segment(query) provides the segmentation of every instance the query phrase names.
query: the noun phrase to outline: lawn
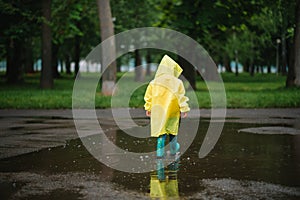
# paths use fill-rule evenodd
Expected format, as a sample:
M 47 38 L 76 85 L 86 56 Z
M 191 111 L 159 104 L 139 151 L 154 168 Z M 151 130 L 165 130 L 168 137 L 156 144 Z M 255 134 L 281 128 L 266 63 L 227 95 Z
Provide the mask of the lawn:
M 284 76 L 273 74 L 256 74 L 253 78 L 246 73 L 241 74 L 237 77 L 231 73 L 223 73 L 222 76 L 224 83 L 226 92 L 227 104 L 227 108 L 253 108 L 294 107 L 300 107 L 300 88 L 285 88 L 286 77 Z M 201 92 L 206 98 L 202 99 L 199 98 L 200 106 L 207 107 L 208 104 L 201 105 L 201 100 L 206 102 L 207 97 L 205 95 L 201 90 L 207 91 L 205 83 L 198 81 L 196 87 L 200 89 L 199 94 L 200 96 Z
M 228 108 L 263 108 L 296 107 L 300 107 L 300 88 L 285 88 L 285 76 L 273 74 L 257 74 L 252 78 L 249 74 L 243 73 L 236 77 L 233 73 L 224 73 L 222 76 L 225 86 L 227 105 Z M 50 90 L 41 90 L 39 87 L 39 74 L 26 74 L 24 83 L 19 85 L 7 85 L 2 77 L 0 80 L 0 108 L 33 109 L 61 109 L 72 108 L 72 96 L 74 80 L 73 76 L 63 74 L 61 78 L 55 80 L 54 85 L 54 89 Z M 143 97 L 146 87 L 146 83 L 137 83 L 133 81 L 133 74 L 127 73 L 122 80 L 126 82 L 120 84 L 117 95 L 113 97 L 113 107 L 143 107 L 144 102 Z M 210 108 L 210 94 L 205 83 L 199 78 L 197 78 L 197 91 L 187 91 L 187 94 L 191 99 L 190 103 L 192 107 Z M 95 104 L 96 108 L 106 108 L 111 107 L 111 97 L 102 96 L 98 85 L 95 95 Z M 82 74 L 87 80 L 89 75 Z M 123 74 L 119 73 L 118 78 L 120 79 Z M 148 82 L 151 77 L 147 77 Z

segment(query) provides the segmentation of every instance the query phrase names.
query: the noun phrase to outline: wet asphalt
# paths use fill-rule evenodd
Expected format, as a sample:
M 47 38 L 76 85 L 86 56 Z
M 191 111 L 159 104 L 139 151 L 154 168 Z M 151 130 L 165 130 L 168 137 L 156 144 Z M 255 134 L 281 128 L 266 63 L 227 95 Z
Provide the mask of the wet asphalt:
M 100 163 L 87 152 L 78 137 L 71 110 L 17 110 L 9 109 L 0 111 L 0 199 L 151 199 L 151 177 L 160 175 L 156 173 L 132 174 L 113 170 Z M 193 153 L 199 150 L 197 145 L 193 144 L 185 154 L 181 157 L 180 166 L 176 173 L 176 183 L 179 190 L 179 199 L 300 199 L 300 157 L 299 153 L 300 139 L 300 108 L 293 109 L 227 109 L 223 138 L 216 147 L 206 159 L 200 160 Z M 120 108 L 113 111 L 109 109 L 96 110 L 97 119 L 104 133 L 109 134 L 113 131 L 120 139 L 125 140 L 123 132 L 119 130 L 121 125 L 123 129 L 131 129 L 135 127 L 147 125 L 149 121 L 142 109 L 132 109 Z M 207 109 L 191 110 L 188 116 L 188 120 L 200 122 L 205 126 L 211 121 L 217 121 L 221 119 L 216 116 L 211 120 L 211 110 Z M 241 141 L 236 142 L 236 133 L 240 134 Z M 201 139 L 196 139 L 194 143 L 201 143 Z M 134 122 L 128 119 L 128 112 Z M 140 139 L 140 144 L 148 143 Z M 121 124 L 116 124 L 116 117 Z M 154 146 L 154 141 L 149 142 Z M 140 147 L 134 150 L 139 151 Z

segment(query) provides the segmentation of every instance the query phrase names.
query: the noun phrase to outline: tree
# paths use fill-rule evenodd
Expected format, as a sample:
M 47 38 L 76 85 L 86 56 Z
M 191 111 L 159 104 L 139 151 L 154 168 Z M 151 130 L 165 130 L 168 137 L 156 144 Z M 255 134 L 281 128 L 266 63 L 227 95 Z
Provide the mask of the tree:
M 32 68 L 32 59 L 32 54 L 29 53 L 33 51 L 32 50 L 31 39 L 39 33 L 38 22 L 38 17 L 40 9 L 40 4 L 32 0 L 24 1 L 17 0 L 15 1 L 8 1 L 2 0 L 0 3 L 1 14 L 0 19 L 0 43 L 3 48 L 3 54 L 6 58 L 7 64 L 6 76 L 8 84 L 23 83 L 23 78 L 24 68 Z
M 116 76 L 116 63 L 114 60 L 105 70 L 104 67 L 106 63 L 105 60 L 112 60 L 109 58 L 115 58 L 115 53 L 116 53 L 114 41 L 108 49 L 106 49 L 102 44 L 102 94 L 108 96 L 112 95 L 115 86 Z M 99 14 L 100 24 L 101 36 L 101 40 L 104 41 L 108 38 L 114 35 L 114 30 L 111 13 L 110 2 L 109 0 L 97 0 Z
M 253 4 L 248 1 L 222 1 L 218 0 L 214 1 L 206 0 L 196 0 L 192 2 L 179 0 L 168 0 L 163 3 L 161 10 L 164 13 L 161 22 L 160 26 L 166 26 L 184 33 L 191 37 L 202 45 L 209 53 L 214 60 L 219 63 L 223 62 L 226 67 L 227 71 L 231 70 L 229 65 L 230 61 L 236 58 L 235 53 L 239 44 L 234 50 L 232 45 L 227 43 L 230 37 L 233 41 L 235 31 L 236 39 L 236 44 L 241 36 L 239 34 L 243 32 L 244 27 L 247 27 L 247 20 L 255 10 L 259 9 L 259 6 L 256 7 L 255 2 Z M 183 65 L 184 71 L 190 71 L 187 73 L 192 74 L 188 79 L 191 85 L 194 85 L 195 78 L 192 78 L 194 72 L 192 72 L 193 68 Z M 231 45 L 230 54 L 234 54 L 232 56 L 228 55 L 229 48 L 226 49 L 225 46 L 229 47 Z M 208 73 L 207 76 L 213 78 L 214 76 Z M 237 51 L 239 55 L 243 52 L 241 51 Z M 215 72 L 216 69 L 210 70 Z M 198 65 L 193 67 L 199 67 Z
M 67 73 L 70 73 L 70 62 L 73 61 L 75 62 L 75 77 L 79 69 L 79 63 L 82 56 L 87 54 L 95 44 L 99 43 L 100 39 L 99 34 L 99 27 L 98 19 L 94 17 L 96 16 L 98 11 L 96 5 L 96 1 L 82 0 L 81 1 L 75 0 L 59 1 L 61 0 L 53 0 L 52 5 L 52 15 L 53 41 L 53 47 L 55 47 L 52 52 L 54 60 L 53 61 L 53 69 L 56 75 L 58 71 L 57 68 L 58 60 L 64 60 L 66 64 L 66 69 Z
M 295 20 L 296 18 L 296 24 L 294 38 L 294 63 L 295 79 L 294 84 L 299 87 L 300 85 L 300 49 L 300 0 L 297 0 L 296 9 Z
M 142 62 L 141 59 L 140 52 L 139 50 L 135 50 L 134 52 L 135 62 L 135 81 L 139 82 L 143 82 L 144 80 L 143 70 L 141 66 Z
M 196 40 L 201 36 L 198 35 L 201 28 L 201 24 L 199 22 L 199 17 L 198 13 L 203 13 L 198 11 L 202 9 L 202 4 L 199 0 L 191 2 L 186 1 L 174 0 L 169 0 L 162 2 L 160 6 L 160 10 L 163 14 L 158 25 L 164 27 L 168 27 L 179 31 L 191 37 Z M 195 68 L 188 62 L 182 57 L 178 56 L 178 62 L 183 69 L 183 76 L 189 81 L 190 85 L 193 89 L 196 89 Z
M 23 82 L 23 77 L 22 58 L 22 44 L 20 40 L 16 39 L 10 38 L 7 45 L 7 70 L 6 72 L 7 82 L 10 84 L 20 83 Z
M 43 89 L 48 89 L 53 88 L 54 83 L 53 80 L 52 65 L 51 60 L 52 56 L 51 49 L 52 44 L 51 42 L 52 38 L 50 24 L 49 25 L 51 18 L 51 0 L 43 0 L 42 3 L 42 12 L 44 19 L 44 21 L 42 25 L 42 68 L 40 82 L 40 87 Z
M 155 22 L 158 18 L 157 10 L 155 6 L 156 4 L 156 0 L 145 0 L 141 1 L 131 0 L 112 0 L 112 12 L 114 16 L 115 22 L 115 29 L 116 33 L 123 31 L 141 27 L 148 27 L 153 26 Z M 137 48 L 133 54 L 133 58 L 135 59 L 135 81 L 143 82 L 145 74 L 142 67 L 138 67 L 143 63 L 141 63 L 142 57 L 150 56 L 151 50 L 143 52 Z

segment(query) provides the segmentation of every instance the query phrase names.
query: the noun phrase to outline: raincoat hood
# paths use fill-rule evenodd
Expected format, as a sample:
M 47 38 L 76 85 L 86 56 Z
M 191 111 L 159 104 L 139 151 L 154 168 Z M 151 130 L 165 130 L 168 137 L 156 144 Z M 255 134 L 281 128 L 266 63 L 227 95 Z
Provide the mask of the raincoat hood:
M 158 67 L 157 71 L 155 75 L 155 79 L 156 78 L 162 75 L 168 75 L 175 76 L 177 78 L 179 77 L 183 70 L 182 69 L 174 60 L 167 55 L 165 55 L 162 59 Z

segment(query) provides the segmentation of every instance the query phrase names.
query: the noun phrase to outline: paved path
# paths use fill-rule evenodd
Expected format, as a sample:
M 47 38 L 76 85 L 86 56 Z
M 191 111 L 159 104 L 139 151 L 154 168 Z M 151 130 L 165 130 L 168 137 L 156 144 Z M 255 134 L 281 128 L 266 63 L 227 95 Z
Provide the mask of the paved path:
M 64 145 L 69 140 L 78 138 L 73 119 L 72 110 L 17 110 L 10 109 L 6 110 L 0 110 L 0 159 L 6 158 L 36 151 L 46 148 Z M 300 129 L 300 108 L 293 108 L 289 109 L 227 109 L 226 122 L 241 123 L 274 124 L 288 125 Z M 148 120 L 145 116 L 144 110 L 140 109 L 130 109 L 122 108 L 114 110 L 116 114 L 114 117 L 121 119 L 122 126 L 129 128 L 143 124 L 148 123 Z M 107 130 L 118 129 L 110 109 L 100 109 L 96 111 L 98 119 L 104 132 Z M 189 118 L 197 118 L 201 117 L 205 120 L 210 120 L 211 114 L 211 110 L 207 109 L 201 109 L 199 114 L 199 110 L 192 110 L 189 114 Z M 128 117 L 127 112 L 134 119 L 135 123 L 131 123 Z M 213 120 L 219 120 L 217 118 Z
M 281 118 L 281 119 L 286 118 L 300 118 L 300 108 L 271 108 L 267 109 L 227 109 L 226 114 L 227 112 L 227 118 L 262 118 L 266 117 Z M 64 110 L 63 109 L 59 110 L 50 109 L 50 110 L 30 110 L 16 109 L 18 110 L 12 109 L 0 109 L 0 117 L 46 117 L 69 118 L 73 118 L 72 114 L 72 110 L 68 109 Z M 115 110 L 121 115 L 125 112 L 129 111 L 133 117 L 145 117 L 145 113 L 143 109 L 138 109 L 120 108 Z M 110 109 L 98 109 L 96 110 L 98 118 L 112 117 Z M 200 109 L 200 113 L 201 117 L 210 117 L 210 109 Z M 197 110 L 192 110 L 189 114 L 190 117 L 200 117 L 195 114 Z
M 149 194 L 125 188 L 112 182 L 108 177 L 117 177 L 120 173 L 115 173 L 108 168 L 102 168 L 101 173 L 90 173 L 73 171 L 56 173 L 57 172 L 31 171 L 14 171 L 10 172 L 0 171 L 0 199 L 110 199 L 149 199 Z M 12 158 L 7 160 L 4 159 L 16 156 L 66 144 L 66 141 L 78 138 L 71 110 L 0 110 L 0 162 L 19 161 L 22 157 L 16 159 Z M 286 199 L 289 197 L 300 197 L 299 188 L 295 187 L 289 187 L 258 181 L 238 180 L 225 178 L 207 178 L 199 179 L 201 186 L 198 191 L 182 199 L 206 199 L 217 198 L 226 196 L 233 199 L 270 198 L 276 198 Z M 255 123 L 258 127 L 268 125 L 276 127 L 281 126 L 287 126 L 296 128 L 300 130 L 300 108 L 296 109 L 227 109 L 226 122 L 241 123 Z M 117 118 L 121 125 L 128 128 L 149 123 L 142 109 L 117 109 L 115 118 Z M 97 114 L 98 120 L 104 132 L 110 130 L 119 128 L 116 124 L 110 109 L 97 110 Z M 206 109 L 193 110 L 189 113 L 189 117 L 196 119 L 200 117 L 204 120 L 209 121 L 211 116 L 210 110 Z M 136 176 L 140 183 L 149 184 L 149 182 L 145 183 L 148 177 Z M 127 184 L 131 184 L 130 180 L 131 175 L 125 174 L 128 180 Z M 213 120 L 217 121 L 221 119 L 216 116 Z M 134 118 L 134 124 L 129 118 Z M 125 115 L 129 113 L 131 117 Z

